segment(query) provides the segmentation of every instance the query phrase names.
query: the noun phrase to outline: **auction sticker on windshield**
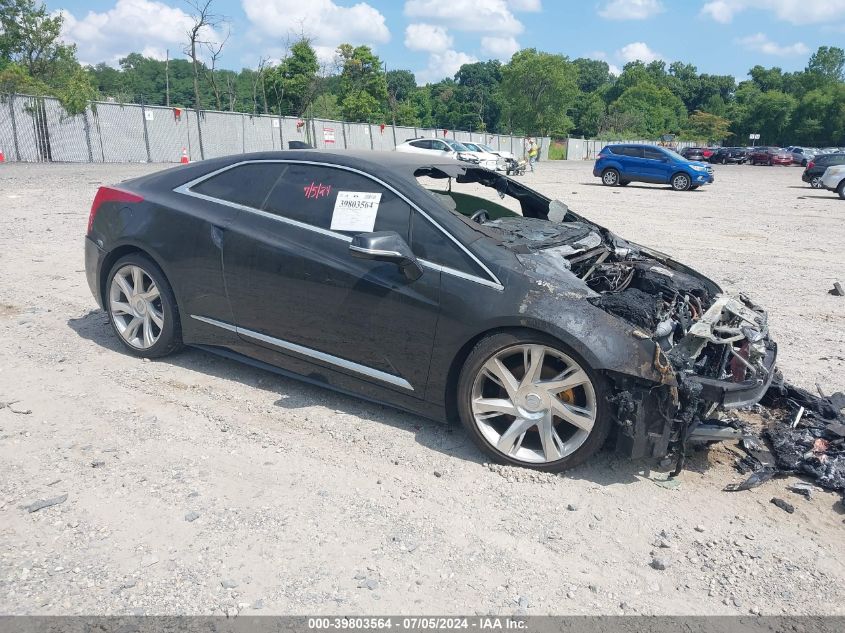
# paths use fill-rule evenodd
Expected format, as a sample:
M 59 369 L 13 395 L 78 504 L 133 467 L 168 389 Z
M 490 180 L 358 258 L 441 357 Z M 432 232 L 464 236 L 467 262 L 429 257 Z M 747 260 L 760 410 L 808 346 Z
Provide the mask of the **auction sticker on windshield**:
M 381 193 L 361 192 L 339 191 L 335 202 L 330 229 L 340 231 L 372 232 L 373 230 L 380 202 Z

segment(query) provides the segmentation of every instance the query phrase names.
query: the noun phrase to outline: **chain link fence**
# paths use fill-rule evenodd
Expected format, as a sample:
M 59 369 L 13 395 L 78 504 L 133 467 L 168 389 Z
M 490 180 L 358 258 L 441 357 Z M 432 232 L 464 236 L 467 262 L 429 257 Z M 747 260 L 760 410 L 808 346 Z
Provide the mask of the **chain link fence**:
M 10 94 L 0 96 L 0 149 L 6 160 L 26 162 L 180 162 L 184 154 L 191 160 L 202 160 L 232 154 L 288 148 L 291 141 L 305 142 L 323 149 L 391 150 L 412 137 L 449 138 L 460 141 L 484 143 L 498 150 L 506 150 L 521 158 L 526 152 L 523 137 L 472 132 L 315 119 L 304 121 L 298 118 L 230 112 L 202 111 L 135 104 L 92 101 L 83 113 L 70 116 L 55 98 Z M 540 159 L 548 159 L 550 139 L 542 137 Z

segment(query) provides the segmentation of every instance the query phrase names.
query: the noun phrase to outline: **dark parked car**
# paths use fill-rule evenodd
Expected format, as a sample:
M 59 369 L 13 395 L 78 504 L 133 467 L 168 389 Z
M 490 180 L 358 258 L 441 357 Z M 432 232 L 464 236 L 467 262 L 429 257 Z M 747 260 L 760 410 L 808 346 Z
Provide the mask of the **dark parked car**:
M 748 155 L 748 162 L 752 165 L 793 165 L 793 158 L 791 153 L 779 148 L 773 147 L 758 147 Z
M 688 160 L 695 161 L 705 161 L 706 159 L 703 148 L 697 147 L 687 147 L 682 150 L 679 154 Z
M 805 183 L 809 183 L 813 188 L 822 188 L 821 178 L 827 168 L 833 165 L 840 165 L 845 164 L 845 153 L 840 153 L 836 154 L 820 154 L 814 157 L 807 165 L 802 175 L 802 179 Z
M 677 191 L 695 190 L 701 186 L 712 183 L 714 179 L 712 167 L 705 163 L 688 160 L 670 149 L 657 146 L 638 144 L 610 145 L 604 147 L 598 155 L 593 171 L 594 177 L 600 177 L 605 186 L 625 186 L 634 181 L 659 184 L 669 184 Z
M 746 162 L 748 155 L 746 148 L 732 147 L 728 147 L 726 148 L 719 148 L 710 156 L 709 160 L 711 163 L 730 164 L 741 164 Z
M 441 420 L 459 418 L 479 447 L 496 460 L 555 472 L 584 461 L 615 431 L 618 449 L 637 455 L 663 455 L 672 446 L 696 437 L 694 426 L 718 404 L 731 408 L 758 402 L 773 378 L 776 348 L 767 335 L 766 314 L 743 296 L 725 295 L 713 281 L 662 254 L 627 241 L 505 175 L 457 161 L 422 154 L 307 150 L 239 155 L 190 164 L 99 189 L 91 209 L 85 248 L 86 277 L 96 301 L 106 310 L 115 334 L 129 352 L 147 358 L 162 357 L 188 344 L 273 371 Z M 458 189 L 474 187 L 502 204 Z

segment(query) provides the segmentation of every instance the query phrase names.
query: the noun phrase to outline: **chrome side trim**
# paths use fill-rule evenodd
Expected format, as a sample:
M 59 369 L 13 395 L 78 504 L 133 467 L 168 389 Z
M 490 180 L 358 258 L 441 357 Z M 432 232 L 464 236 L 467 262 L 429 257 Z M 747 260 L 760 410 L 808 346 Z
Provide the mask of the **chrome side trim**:
M 191 318 L 205 323 L 211 325 L 237 333 L 237 327 L 233 325 L 213 319 L 206 317 L 195 315 L 191 315 Z
M 174 192 L 260 215 L 300 228 L 345 241 L 351 242 L 352 237 L 246 206 L 191 191 L 192 187 L 214 176 L 244 164 L 263 163 L 302 164 L 335 168 L 359 174 L 383 186 L 403 200 L 454 243 L 491 278 L 487 279 L 439 265 L 432 265 L 442 272 L 502 291 L 504 287 L 494 273 L 456 238 L 433 219 L 415 203 L 389 184 L 363 171 L 350 167 L 326 162 L 283 159 L 269 159 L 267 160 L 246 160 L 231 164 L 190 181 L 173 189 Z
M 235 332 L 240 335 L 270 344 L 270 345 L 324 362 L 410 391 L 415 391 L 410 383 L 401 377 L 313 349 L 247 329 L 206 317 L 195 315 L 190 316 L 194 319 L 224 329 Z
M 370 249 L 354 245 L 350 245 L 349 250 L 365 254 L 376 256 L 395 257 L 399 258 L 403 257 L 402 254 L 396 251 L 390 251 L 378 249 Z

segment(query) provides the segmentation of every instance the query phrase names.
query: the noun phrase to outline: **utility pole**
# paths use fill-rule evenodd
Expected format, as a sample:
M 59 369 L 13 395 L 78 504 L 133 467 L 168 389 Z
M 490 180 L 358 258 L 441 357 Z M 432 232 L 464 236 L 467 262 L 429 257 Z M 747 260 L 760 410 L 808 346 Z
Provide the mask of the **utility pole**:
M 166 106 L 170 107 L 169 79 L 169 49 L 166 49 L 166 63 L 165 67 L 166 81 Z

